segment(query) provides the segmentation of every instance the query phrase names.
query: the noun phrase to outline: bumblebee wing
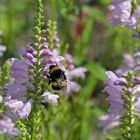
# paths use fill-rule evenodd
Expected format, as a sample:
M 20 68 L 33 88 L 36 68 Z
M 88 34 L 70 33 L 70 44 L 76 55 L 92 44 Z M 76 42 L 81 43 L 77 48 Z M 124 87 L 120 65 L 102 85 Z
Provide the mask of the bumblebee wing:
M 64 81 L 58 80 L 58 84 L 61 90 L 65 91 L 67 88 L 67 81 L 65 79 Z

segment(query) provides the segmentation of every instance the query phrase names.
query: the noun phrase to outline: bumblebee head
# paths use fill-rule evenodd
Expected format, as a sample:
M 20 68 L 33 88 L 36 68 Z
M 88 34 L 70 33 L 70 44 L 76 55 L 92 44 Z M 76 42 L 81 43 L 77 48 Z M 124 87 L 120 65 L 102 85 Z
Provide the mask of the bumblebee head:
M 66 81 L 66 79 L 65 72 L 63 71 L 57 66 L 52 65 L 51 67 L 50 65 L 50 79 L 51 77 L 52 81 L 56 81 L 61 84 L 62 84 L 61 81 L 64 82 L 62 81 Z

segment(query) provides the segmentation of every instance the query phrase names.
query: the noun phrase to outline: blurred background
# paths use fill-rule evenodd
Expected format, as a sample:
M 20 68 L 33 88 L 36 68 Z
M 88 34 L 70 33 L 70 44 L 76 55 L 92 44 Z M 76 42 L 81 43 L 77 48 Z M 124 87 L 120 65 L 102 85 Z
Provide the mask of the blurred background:
M 62 102 L 58 107 L 54 107 L 51 112 L 52 114 L 51 118 L 47 114 L 46 110 L 45 117 L 47 121 L 49 117 L 50 122 L 42 123 L 43 129 L 43 137 L 49 140 L 103 140 L 110 136 L 104 133 L 99 127 L 98 121 L 99 117 L 106 113 L 108 108 L 108 104 L 106 100 L 106 95 L 103 91 L 105 85 L 104 82 L 106 78 L 105 73 L 106 70 L 114 70 L 118 68 L 123 62 L 123 53 L 129 53 L 134 52 L 135 48 L 134 46 L 137 42 L 132 40 L 132 35 L 130 30 L 124 28 L 118 27 L 113 27 L 108 21 L 110 14 L 108 9 L 108 5 L 110 4 L 111 0 L 44 0 L 44 11 L 46 22 L 50 19 L 57 22 L 58 30 L 58 34 L 61 44 L 62 49 L 68 45 L 68 51 L 72 56 L 75 66 L 82 66 L 87 68 L 86 78 L 82 80 L 76 79 L 80 84 L 82 88 L 79 93 L 75 93 L 71 94 L 69 98 L 64 98 Z M 34 18 L 36 10 L 36 0 L 0 0 L 0 26 L 1 38 L 0 43 L 6 46 L 8 50 L 4 54 L 0 61 L 1 64 L 6 60 L 12 57 L 21 57 L 19 52 L 20 48 L 26 46 L 30 42 L 33 35 L 33 30 Z

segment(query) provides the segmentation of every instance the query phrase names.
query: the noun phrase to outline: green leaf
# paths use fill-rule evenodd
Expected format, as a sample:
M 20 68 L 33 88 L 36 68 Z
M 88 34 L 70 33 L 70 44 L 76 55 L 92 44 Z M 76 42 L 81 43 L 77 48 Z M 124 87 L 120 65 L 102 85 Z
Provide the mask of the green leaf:
M 99 63 L 89 62 L 87 65 L 87 67 L 90 73 L 96 78 L 103 81 L 106 79 L 105 71 L 106 71 Z
M 90 17 L 92 17 L 93 21 L 94 20 L 100 21 L 99 22 L 104 24 L 108 26 L 108 22 L 106 17 L 104 13 L 99 9 L 91 7 L 86 6 L 84 7 L 85 11 L 87 11 Z
M 96 85 L 97 81 L 97 77 L 96 79 L 95 76 L 91 74 L 88 76 L 87 84 L 83 87 L 81 93 L 82 91 L 81 95 L 85 100 L 92 95 L 90 94 L 93 94 L 93 90 Z
M 0 140 L 5 140 L 4 136 L 2 135 L 0 135 Z

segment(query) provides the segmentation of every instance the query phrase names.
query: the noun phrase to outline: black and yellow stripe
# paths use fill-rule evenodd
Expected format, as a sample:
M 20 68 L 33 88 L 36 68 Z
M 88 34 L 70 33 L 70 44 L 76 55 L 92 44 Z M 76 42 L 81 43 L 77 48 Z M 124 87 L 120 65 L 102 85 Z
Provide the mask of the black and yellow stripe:
M 57 66 L 50 66 L 50 74 L 52 74 L 57 71 L 60 71 L 60 68 Z
M 63 71 L 56 65 L 51 65 L 50 68 L 50 73 L 49 71 L 50 75 L 49 77 L 48 75 L 49 80 L 49 84 L 51 84 L 51 87 L 55 90 L 60 90 L 65 88 L 67 84 L 66 76 L 65 75 L 64 71 Z
M 61 90 L 61 88 L 57 82 L 52 82 L 52 83 L 51 87 L 55 90 Z

